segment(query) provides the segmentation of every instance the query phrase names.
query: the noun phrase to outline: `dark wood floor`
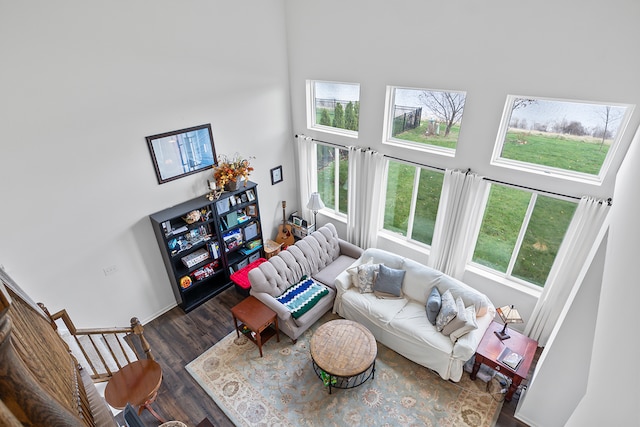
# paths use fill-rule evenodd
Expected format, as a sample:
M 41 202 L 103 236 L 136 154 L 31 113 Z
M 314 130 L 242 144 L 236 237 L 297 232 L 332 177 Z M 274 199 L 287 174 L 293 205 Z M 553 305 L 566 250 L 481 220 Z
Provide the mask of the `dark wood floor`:
M 145 325 L 145 334 L 151 345 L 155 357 L 163 369 L 163 381 L 157 398 L 153 406 L 160 415 L 168 420 L 180 420 L 190 427 L 194 427 L 207 417 L 216 427 L 234 426 L 231 422 L 187 372 L 185 366 L 233 330 L 233 322 L 229 309 L 244 298 L 233 289 L 229 288 L 199 307 L 187 314 L 177 307 Z M 497 427 L 521 427 L 526 425 L 515 419 L 513 415 L 517 402 L 515 397 L 512 402 L 504 404 L 497 423 Z M 140 415 L 147 426 L 152 426 L 160 424 L 147 410 Z M 119 416 L 118 421 L 123 422 Z

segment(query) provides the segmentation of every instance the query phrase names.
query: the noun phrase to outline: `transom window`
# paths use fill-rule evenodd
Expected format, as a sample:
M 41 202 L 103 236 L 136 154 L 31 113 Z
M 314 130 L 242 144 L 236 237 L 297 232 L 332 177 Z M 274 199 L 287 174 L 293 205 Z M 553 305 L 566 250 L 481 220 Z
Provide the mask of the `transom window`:
M 516 96 L 508 96 L 501 127 L 493 156 L 493 164 L 546 173 L 554 173 L 560 176 L 602 181 L 605 174 L 633 110 L 633 106 L 618 104 L 609 104 Z
M 540 286 L 544 285 L 561 243 L 575 211 L 577 203 L 538 194 L 497 184 L 492 184 L 472 260 L 473 262 L 509 277 Z
M 443 154 L 453 155 L 458 141 L 466 97 L 465 92 L 410 88 L 388 87 L 387 97 L 386 126 L 385 132 L 387 143 L 398 144 L 418 149 L 433 151 Z
M 335 213 L 347 214 L 348 202 L 348 150 L 319 144 L 317 146 L 317 190 L 326 208 L 334 210 Z
M 360 88 L 358 84 L 318 81 L 310 81 L 307 82 L 308 96 L 308 112 L 307 116 L 309 128 L 352 136 L 358 136 L 360 106 L 359 93 Z
M 435 222 L 441 194 L 444 174 L 440 172 L 389 160 L 383 229 L 405 236 L 408 239 L 420 242 L 426 245 L 431 245 L 433 237 Z

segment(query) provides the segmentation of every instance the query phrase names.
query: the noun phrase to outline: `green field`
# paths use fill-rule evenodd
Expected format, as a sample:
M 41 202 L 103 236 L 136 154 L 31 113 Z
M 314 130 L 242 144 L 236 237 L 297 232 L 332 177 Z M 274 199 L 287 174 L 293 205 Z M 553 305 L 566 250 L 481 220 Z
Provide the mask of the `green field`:
M 512 271 L 513 276 L 543 286 L 577 205 L 575 203 L 539 195 L 517 259 Z M 608 142 L 602 145 L 595 139 L 569 137 L 560 135 L 510 131 L 504 146 L 503 157 L 510 159 L 545 165 L 584 173 L 597 174 L 609 149 Z M 484 217 L 480 234 L 473 257 L 473 261 L 502 272 L 506 272 L 532 193 L 498 185 L 492 185 L 491 195 Z M 395 196 L 387 198 L 384 213 L 384 229 L 407 236 L 415 167 L 392 161 L 389 165 L 387 194 Z M 412 239 L 427 244 L 431 244 L 442 184 L 443 173 L 422 169 L 419 185 Z M 434 137 L 427 139 L 423 126 L 397 135 L 400 139 L 454 149 L 460 127 L 454 127 L 448 138 Z M 333 176 L 333 163 L 318 172 L 319 190 L 328 207 L 334 203 Z M 342 190 L 347 179 L 347 160 L 341 159 L 340 164 L 340 211 L 346 213 L 347 192 Z

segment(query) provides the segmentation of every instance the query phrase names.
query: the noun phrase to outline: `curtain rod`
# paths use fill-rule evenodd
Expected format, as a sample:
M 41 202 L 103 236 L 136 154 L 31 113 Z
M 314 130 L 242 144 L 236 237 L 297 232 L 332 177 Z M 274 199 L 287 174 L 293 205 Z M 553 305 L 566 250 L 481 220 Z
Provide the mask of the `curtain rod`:
M 482 179 L 495 183 L 523 189 L 533 191 L 539 193 L 543 193 L 576 200 L 581 200 L 581 197 L 543 190 L 502 181 L 486 177 Z M 387 158 L 400 161 L 418 166 L 442 171 L 446 171 L 446 168 L 438 167 L 404 159 L 387 155 L 383 156 Z M 325 141 L 305 136 L 305 138 L 309 138 L 312 141 L 345 149 L 349 148 L 343 145 Z M 612 206 L 612 198 L 610 197 L 605 200 L 608 206 Z M 471 171 L 470 167 L 467 172 L 468 173 L 472 172 Z M 300 137 L 300 135 L 296 134 L 296 138 Z

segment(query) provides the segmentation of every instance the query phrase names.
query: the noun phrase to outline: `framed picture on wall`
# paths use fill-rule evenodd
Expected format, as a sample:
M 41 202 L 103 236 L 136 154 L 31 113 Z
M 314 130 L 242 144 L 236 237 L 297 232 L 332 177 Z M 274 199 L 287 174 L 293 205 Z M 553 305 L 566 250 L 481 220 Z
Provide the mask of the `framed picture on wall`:
M 283 181 L 282 166 L 278 166 L 278 167 L 273 168 L 270 170 L 271 174 L 271 181 L 272 185 L 276 184 Z
M 202 125 L 145 137 L 146 139 L 159 184 L 164 183 L 211 168 L 217 164 L 217 160 L 211 126 L 210 124 Z

